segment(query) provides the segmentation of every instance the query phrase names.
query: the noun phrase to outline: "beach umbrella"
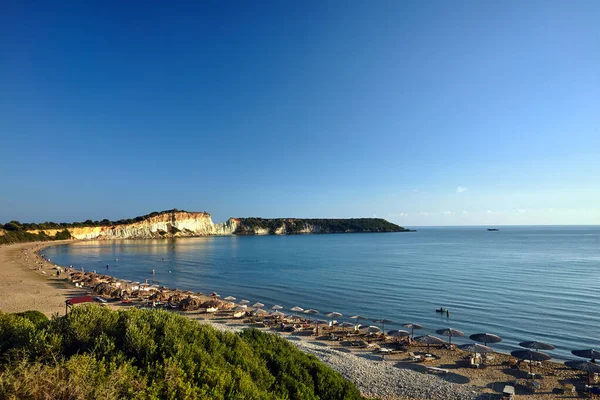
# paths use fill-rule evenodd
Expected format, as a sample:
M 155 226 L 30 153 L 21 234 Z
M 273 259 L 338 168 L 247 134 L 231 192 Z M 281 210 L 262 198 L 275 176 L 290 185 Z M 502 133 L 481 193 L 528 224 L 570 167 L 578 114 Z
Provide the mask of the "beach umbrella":
M 449 328 L 445 328 L 447 329 L 442 329 L 436 330 L 436 333 L 441 335 L 446 336 L 450 339 L 448 343 L 451 345 L 451 341 L 452 337 L 463 337 L 464 333 L 461 331 L 455 329 Z
M 413 323 L 406 323 L 402 325 L 410 330 L 411 328 L 411 338 L 414 338 L 414 330 L 417 329 L 422 329 L 424 328 L 422 325 Z
M 386 319 L 377 319 L 372 321 L 376 323 L 381 323 L 382 325 L 381 331 L 385 331 L 385 324 L 388 323 L 388 324 L 393 322 L 393 321 Z
M 390 330 L 392 331 L 388 331 L 387 335 L 391 337 L 398 337 L 396 338 L 405 337 L 410 337 L 410 332 L 403 330 Z
M 493 349 L 487 346 L 475 343 L 471 343 L 467 344 L 459 345 L 458 347 L 462 350 L 474 353 L 474 357 L 476 357 L 478 353 L 489 353 L 493 352 Z
M 249 300 L 243 299 L 238 303 L 241 305 L 247 305 L 251 302 L 247 301 Z
M 356 315 L 348 317 L 351 319 L 356 319 L 356 324 L 359 325 L 359 322 L 362 318 L 362 320 L 366 320 L 369 318 L 359 315 Z
M 459 345 L 458 347 L 462 350 L 475 353 L 490 353 L 494 351 L 492 348 L 480 344 L 474 343 L 471 343 L 467 344 Z
M 526 341 L 519 343 L 520 346 L 525 348 L 539 350 L 554 350 L 555 348 L 556 347 L 552 345 L 547 343 L 534 341 Z
M 326 314 L 325 315 L 331 318 L 331 326 L 333 326 L 333 318 L 338 318 L 342 317 L 342 314 L 338 312 L 330 312 Z
M 346 331 L 346 328 L 353 327 L 354 325 L 353 323 L 347 322 L 343 322 L 340 326 L 345 329 L 343 330 Z
M 256 314 L 259 315 L 267 315 L 268 313 L 268 312 L 262 309 L 258 308 L 255 311 Z
M 277 305 L 277 304 L 273 306 L 272 305 L 271 309 L 275 310 L 279 310 L 284 308 L 280 305 Z
M 303 312 L 306 311 L 302 308 L 298 306 L 295 306 L 290 309 L 290 310 L 294 312 Z
M 415 338 L 415 342 L 416 341 L 420 343 L 427 344 L 427 352 L 429 352 L 430 345 L 440 345 L 445 343 L 446 342 L 442 339 L 435 336 L 429 335 L 426 335 Z
M 223 300 L 227 301 L 232 302 L 236 300 L 236 298 L 232 296 L 228 296 L 223 299 Z
M 363 326 L 359 329 L 364 330 L 371 334 L 374 333 L 378 333 L 381 331 L 379 327 L 372 325 L 370 326 Z
M 303 312 L 307 314 L 312 314 L 314 315 L 319 314 L 319 311 L 314 309 L 308 309 Z
M 485 346 L 489 343 L 496 343 L 502 341 L 502 339 L 498 336 L 493 334 L 487 333 L 478 333 L 476 334 L 471 334 L 469 338 L 474 341 L 477 342 L 484 343 Z
M 564 364 L 574 369 L 580 370 L 588 373 L 588 387 L 590 384 L 590 373 L 600 373 L 600 365 L 598 364 L 587 361 L 573 360 L 567 361 Z
M 593 363 L 595 359 L 600 358 L 600 351 L 599 351 L 592 349 L 586 349 L 582 350 L 572 350 L 571 353 L 576 356 L 586 358 L 590 358 Z
M 275 311 L 271 313 L 271 315 L 277 318 L 279 318 L 285 316 L 285 314 L 279 311 Z
M 532 375 L 532 367 L 534 361 L 543 361 L 550 360 L 551 356 L 545 353 L 537 351 L 533 351 L 529 349 L 525 350 L 516 350 L 511 352 L 511 355 L 517 358 L 524 360 L 528 360 L 530 365 L 530 372 Z
M 265 305 L 263 303 L 257 302 L 252 305 L 252 307 L 253 307 L 257 309 L 262 309 Z
M 316 333 L 317 337 L 319 333 L 319 329 L 318 328 L 320 324 L 325 324 L 329 323 L 325 320 L 321 320 L 317 319 L 318 320 L 313 321 L 316 326 L 317 329 Z

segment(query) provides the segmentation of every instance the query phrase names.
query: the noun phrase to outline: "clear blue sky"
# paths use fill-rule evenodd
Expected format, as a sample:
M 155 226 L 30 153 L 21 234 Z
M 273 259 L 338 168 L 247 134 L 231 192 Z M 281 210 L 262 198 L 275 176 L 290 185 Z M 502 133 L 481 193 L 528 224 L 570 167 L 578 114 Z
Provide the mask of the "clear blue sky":
M 4 1 L 0 15 L 0 221 L 64 221 L 129 217 L 170 208 L 211 212 L 216 222 L 234 216 L 293 217 L 382 217 L 405 226 L 481 224 L 600 224 L 600 1 L 529 1 L 381 1 L 163 2 L 48 2 Z

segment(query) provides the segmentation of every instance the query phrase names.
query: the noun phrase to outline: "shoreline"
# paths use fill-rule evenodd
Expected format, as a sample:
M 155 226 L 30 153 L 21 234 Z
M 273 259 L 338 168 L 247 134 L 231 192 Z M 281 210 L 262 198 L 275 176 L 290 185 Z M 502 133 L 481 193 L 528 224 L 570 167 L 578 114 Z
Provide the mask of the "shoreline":
M 426 369 L 423 363 L 416 363 L 406 359 L 406 353 L 382 356 L 371 349 L 357 349 L 345 346 L 340 342 L 332 342 L 321 337 L 308 337 L 280 332 L 272 332 L 287 338 L 303 351 L 315 355 L 322 361 L 356 384 L 363 395 L 385 399 L 422 398 L 450 399 L 455 398 L 468 399 L 501 391 L 504 384 L 519 377 L 524 370 L 512 370 L 505 364 L 511 356 L 494 352 L 495 359 L 485 369 L 455 368 L 456 360 L 467 354 L 459 350 L 453 351 L 436 348 L 430 352 L 438 358 L 426 366 L 448 369 L 451 373 L 438 376 L 423 373 Z M 64 314 L 66 298 L 84 295 L 100 296 L 90 288 L 76 288 L 71 279 L 51 276 L 57 267 L 64 268 L 42 258 L 38 253 L 47 247 L 77 242 L 73 240 L 52 242 L 32 242 L 0 246 L 0 277 L 6 288 L 0 295 L 0 310 L 6 312 L 18 312 L 30 309 L 37 309 L 49 316 L 55 313 Z M 570 381 L 581 386 L 581 374 L 566 368 L 562 363 L 544 362 L 542 367 L 536 367 L 536 372 L 544 374 L 541 391 L 530 396 L 517 389 L 518 398 L 533 399 L 558 398 L 551 390 L 555 387 L 560 387 L 560 383 Z M 177 311 L 179 314 L 211 325 L 220 330 L 239 330 L 252 325 L 242 321 L 200 311 Z M 116 310 L 134 306 L 114 300 L 107 304 Z M 407 352 L 423 352 L 423 346 L 406 346 Z M 211 301 L 213 297 L 189 293 L 203 301 Z M 121 281 L 108 275 L 93 274 L 108 280 Z M 73 271 L 76 277 L 92 273 L 83 274 Z M 144 300 L 137 304 L 143 306 Z

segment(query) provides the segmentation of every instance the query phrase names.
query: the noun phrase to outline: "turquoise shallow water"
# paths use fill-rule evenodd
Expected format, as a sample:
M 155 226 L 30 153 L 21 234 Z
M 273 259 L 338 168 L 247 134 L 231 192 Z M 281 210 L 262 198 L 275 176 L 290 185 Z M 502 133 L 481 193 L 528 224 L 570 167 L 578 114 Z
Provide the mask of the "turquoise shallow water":
M 453 327 L 466 333 L 491 332 L 505 339 L 493 347 L 505 352 L 516 348 L 521 340 L 545 341 L 558 346 L 551 354 L 558 359 L 572 358 L 570 349 L 600 347 L 600 227 L 501 227 L 497 233 L 479 227 L 462 228 L 421 228 L 415 233 L 354 234 L 283 236 L 186 238 L 171 240 L 136 240 L 84 242 L 48 248 L 43 253 L 58 264 L 91 270 L 130 280 L 153 279 L 151 270 L 157 271 L 154 279 L 167 286 L 206 292 L 218 291 L 223 297 L 228 295 L 264 303 L 269 307 L 277 303 L 288 309 L 296 305 L 325 312 L 338 311 L 347 316 L 359 314 L 375 319 L 384 318 L 394 321 L 386 329 L 402 329 L 401 323 L 418 322 L 427 328 L 417 333 L 429 334 L 440 328 Z M 433 310 L 442 306 L 450 308 L 451 318 L 443 317 Z M 469 339 L 454 338 L 452 342 L 463 343 Z

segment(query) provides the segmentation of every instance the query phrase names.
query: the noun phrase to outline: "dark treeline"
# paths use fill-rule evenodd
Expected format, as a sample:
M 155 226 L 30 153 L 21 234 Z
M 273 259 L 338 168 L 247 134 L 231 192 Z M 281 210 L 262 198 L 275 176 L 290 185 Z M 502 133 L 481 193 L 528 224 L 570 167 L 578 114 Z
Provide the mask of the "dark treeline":
M 171 213 L 176 212 L 185 212 L 184 210 L 173 209 L 159 212 L 153 212 L 149 214 L 128 219 L 124 219 L 113 221 L 106 219 L 99 221 L 87 220 L 82 222 L 64 223 L 49 222 L 37 223 L 22 223 L 18 221 L 10 221 L 1 227 L 7 231 L 47 230 L 50 229 L 62 229 L 78 227 L 86 227 L 109 226 L 121 225 L 144 221 L 149 218 Z
M 18 314 L 0 314 L 0 399 L 219 399 L 299 399 L 314 400 L 361 399 L 360 393 L 354 385 L 312 356 L 304 353 L 282 338 L 255 330 L 247 330 L 240 334 L 224 333 L 176 314 L 163 311 L 145 310 L 114 311 L 96 305 L 76 306 L 67 317 L 56 317 L 50 320 L 37 311 Z

